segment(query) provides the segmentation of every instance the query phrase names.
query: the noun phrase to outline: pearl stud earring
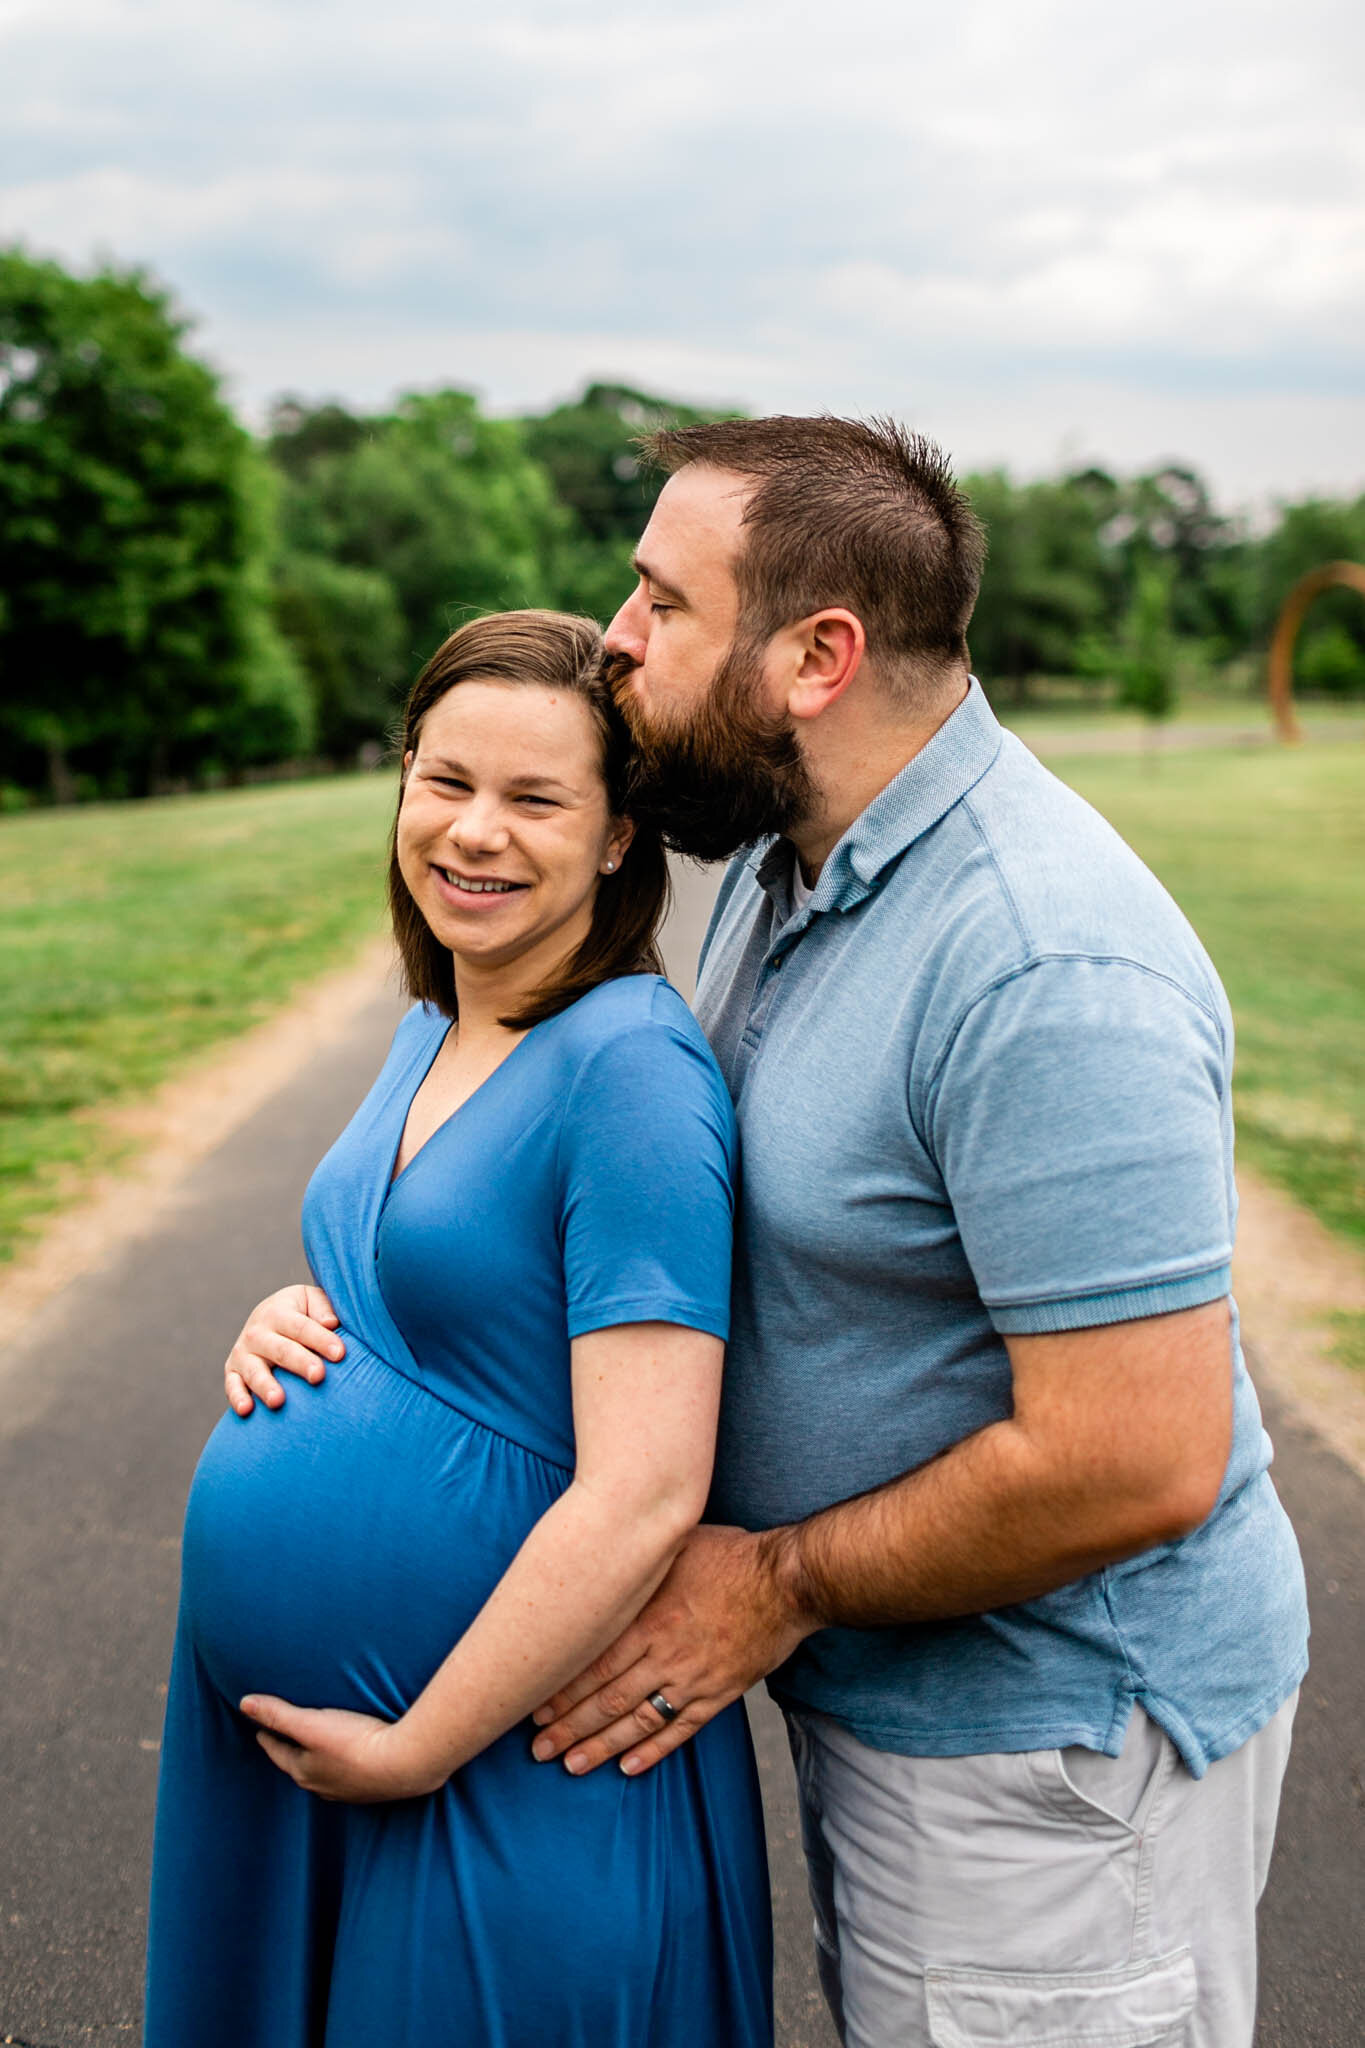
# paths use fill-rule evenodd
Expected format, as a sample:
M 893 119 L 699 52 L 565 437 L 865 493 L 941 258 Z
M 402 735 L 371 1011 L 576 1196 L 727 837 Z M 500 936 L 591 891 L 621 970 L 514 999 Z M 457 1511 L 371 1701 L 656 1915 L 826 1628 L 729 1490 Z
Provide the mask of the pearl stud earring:
M 605 865 L 605 871 L 609 873 L 614 871 L 615 866 L 615 862 L 611 860 L 608 860 Z

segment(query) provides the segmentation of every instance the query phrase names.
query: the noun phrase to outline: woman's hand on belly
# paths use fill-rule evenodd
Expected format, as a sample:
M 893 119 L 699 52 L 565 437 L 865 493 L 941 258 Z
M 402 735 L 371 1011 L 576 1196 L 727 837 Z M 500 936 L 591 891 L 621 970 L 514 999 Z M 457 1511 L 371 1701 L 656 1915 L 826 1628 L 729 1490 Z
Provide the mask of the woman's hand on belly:
M 322 1798 L 349 1803 L 374 1803 L 420 1796 L 437 1790 L 446 1778 L 442 1768 L 417 1753 L 404 1717 L 394 1722 L 344 1709 L 309 1709 L 266 1695 L 249 1695 L 240 1701 L 240 1711 L 258 1725 L 257 1740 L 273 1763 L 304 1789 Z
M 275 1374 L 286 1370 L 315 1385 L 324 1378 L 326 1360 L 339 1361 L 345 1354 L 345 1344 L 336 1333 L 339 1320 L 325 1292 L 311 1283 L 295 1283 L 270 1295 L 252 1310 L 224 1365 L 224 1389 L 229 1405 L 241 1416 L 249 1415 L 257 1397 L 269 1408 L 280 1408 L 286 1398 Z

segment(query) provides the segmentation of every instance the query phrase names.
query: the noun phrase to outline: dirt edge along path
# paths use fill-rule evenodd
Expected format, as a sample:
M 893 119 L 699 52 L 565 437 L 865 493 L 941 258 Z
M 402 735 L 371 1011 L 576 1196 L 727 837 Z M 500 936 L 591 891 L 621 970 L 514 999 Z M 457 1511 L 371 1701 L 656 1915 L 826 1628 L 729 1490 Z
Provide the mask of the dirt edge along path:
M 284 1011 L 187 1067 L 147 1098 L 107 1110 L 104 1121 L 137 1148 L 124 1168 L 87 1183 L 0 1275 L 0 1359 L 13 1347 L 34 1316 L 75 1278 L 98 1267 L 124 1245 L 153 1229 L 171 1206 L 182 1178 L 326 1046 L 341 1037 L 365 1005 L 396 983 L 392 944 L 387 938 L 369 944 L 359 958 L 309 985 Z M 1354 1470 L 1365 1478 L 1365 1379 L 1333 1358 L 1333 1314 L 1365 1311 L 1365 1260 L 1269 1183 L 1245 1166 L 1238 1171 L 1240 1212 L 1232 1278 L 1245 1332 L 1257 1351 L 1258 1370 Z
M 71 1202 L 37 1224 L 36 1234 L 0 1272 L 0 1360 L 10 1350 L 34 1316 L 75 1278 L 102 1265 L 120 1248 L 153 1229 L 165 1215 L 185 1174 L 226 1139 L 323 1048 L 341 1037 L 358 1013 L 389 985 L 397 994 L 392 942 L 387 937 L 369 942 L 358 958 L 312 982 L 286 1007 L 247 1032 L 191 1061 L 146 1098 L 109 1107 L 98 1120 L 133 1147 L 120 1168 L 74 1182 Z

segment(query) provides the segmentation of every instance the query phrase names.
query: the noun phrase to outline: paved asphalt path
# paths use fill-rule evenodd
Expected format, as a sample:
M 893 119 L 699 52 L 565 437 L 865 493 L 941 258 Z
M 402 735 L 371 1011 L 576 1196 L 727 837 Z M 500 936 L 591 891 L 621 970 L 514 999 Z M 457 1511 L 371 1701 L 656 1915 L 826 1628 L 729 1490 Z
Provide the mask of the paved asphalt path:
M 271 1285 L 302 1272 L 296 1213 L 304 1181 L 377 1070 L 398 1005 L 382 995 L 348 1033 L 187 1177 L 173 1219 L 54 1300 L 0 1365 L 0 2038 L 50 2048 L 138 2043 L 148 1846 L 185 1491 L 198 1449 L 221 1408 L 217 1367 L 250 1304 Z M 1276 1415 L 1277 1475 L 1308 1555 L 1316 1657 L 1301 1709 L 1275 1867 L 1263 1913 L 1262 2048 L 1359 2048 L 1365 2037 L 1359 1922 L 1362 1893 L 1362 1584 L 1365 1580 L 1365 1486 L 1292 1419 Z M 753 1704 L 768 1807 L 777 1924 L 779 2048 L 830 2048 L 834 2040 L 813 1979 L 797 1825 L 780 1720 L 761 1699 Z M 684 984 L 708 893 L 701 877 L 686 877 L 673 929 L 674 974 Z M 242 1569 L 270 1571 L 269 1532 L 243 1531 Z

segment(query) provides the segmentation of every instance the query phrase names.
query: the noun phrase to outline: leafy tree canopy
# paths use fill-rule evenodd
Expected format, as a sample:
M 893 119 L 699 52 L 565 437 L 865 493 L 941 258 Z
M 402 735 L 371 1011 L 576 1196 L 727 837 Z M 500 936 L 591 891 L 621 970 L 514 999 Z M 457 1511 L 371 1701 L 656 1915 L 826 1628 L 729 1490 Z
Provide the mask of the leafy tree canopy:
M 211 372 L 185 350 L 185 323 L 145 273 L 108 269 L 81 279 L 15 249 L 0 252 L 0 781 L 117 793 L 204 771 L 299 755 L 315 745 L 337 759 L 384 735 L 415 672 L 452 628 L 480 611 L 546 603 L 608 619 L 630 587 L 629 557 L 663 481 L 642 467 L 637 439 L 653 427 L 722 417 L 624 384 L 597 383 L 540 416 L 494 420 L 461 388 L 406 394 L 380 414 L 355 413 L 336 400 L 279 399 L 260 445 L 232 418 Z M 998 469 L 966 481 L 989 533 L 989 561 L 970 641 L 986 686 L 1025 692 L 1034 677 L 1074 677 L 1161 715 L 1173 702 L 1173 679 L 1264 650 L 1282 600 L 1302 573 L 1338 557 L 1365 563 L 1365 500 L 1287 505 L 1263 537 L 1222 516 L 1197 472 L 1175 462 L 1127 480 L 1098 467 L 1022 484 Z M 1317 690 L 1365 690 L 1365 607 L 1354 592 L 1332 592 L 1313 604 L 1298 649 L 1299 680 Z
M 139 789 L 226 750 L 227 765 L 307 747 L 310 737 L 307 698 L 295 666 L 264 615 L 271 488 L 255 446 L 225 406 L 212 373 L 182 348 L 185 327 L 162 292 L 141 272 L 106 269 L 84 280 L 15 249 L 0 252 L 0 556 L 4 562 L 0 644 L 0 770 L 30 781 L 41 757 L 55 794 L 69 794 L 75 773 L 93 771 L 117 786 Z M 230 717 L 246 703 L 254 716 Z
M 982 590 L 969 633 L 974 663 L 988 682 L 1000 677 L 1021 684 L 1031 675 L 1076 673 L 1078 650 L 1106 630 L 1115 610 L 1115 569 L 1102 541 L 1102 527 L 1113 511 L 1108 492 L 1097 489 L 1098 472 L 1091 472 L 1086 482 L 1040 482 L 1019 487 L 1001 470 L 966 479 L 968 493 L 987 528 L 989 552 Z
M 528 454 L 520 424 L 483 417 L 472 395 L 454 389 L 402 397 L 391 414 L 365 419 L 351 417 L 332 404 L 310 415 L 295 405 L 274 415 L 270 450 L 283 471 L 282 526 L 286 548 L 386 578 L 403 621 L 405 665 L 409 675 L 464 618 L 485 611 L 553 602 L 551 566 L 569 531 L 569 520 L 542 468 Z
M 556 601 L 567 608 L 608 620 L 628 593 L 631 581 L 629 559 L 665 479 L 641 464 L 637 437 L 655 428 L 696 424 L 723 416 L 621 385 L 594 383 L 577 400 L 523 421 L 527 450 L 549 473 L 557 498 L 572 514 L 572 526 L 555 564 Z
M 1262 544 L 1256 593 L 1256 626 L 1259 638 L 1268 640 L 1285 597 L 1303 574 L 1335 560 L 1346 560 L 1365 565 L 1365 498 L 1349 502 L 1310 499 L 1283 507 L 1277 524 Z M 1365 603 L 1353 589 L 1331 589 L 1316 597 L 1306 617 L 1295 652 L 1295 678 L 1309 689 L 1357 694 L 1365 687 Z

